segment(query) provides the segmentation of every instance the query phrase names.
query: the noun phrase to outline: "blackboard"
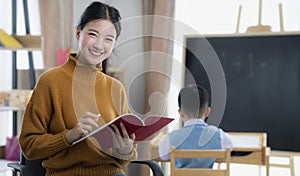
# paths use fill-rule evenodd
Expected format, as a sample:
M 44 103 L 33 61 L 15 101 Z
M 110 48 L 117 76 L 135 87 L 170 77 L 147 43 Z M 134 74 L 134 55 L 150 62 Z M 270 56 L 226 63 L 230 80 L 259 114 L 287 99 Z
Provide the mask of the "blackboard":
M 225 74 L 227 93 L 226 105 L 223 118 L 219 126 L 226 131 L 251 132 L 267 132 L 268 136 L 268 144 L 273 150 L 296 151 L 300 152 L 300 34 L 289 35 L 241 36 L 205 37 L 212 47 L 217 55 L 219 59 Z M 203 84 L 210 90 L 210 83 L 204 68 L 192 52 L 186 48 L 185 55 L 185 65 L 187 69 L 193 76 L 197 83 Z M 204 41 L 203 37 L 186 37 L 186 45 L 188 49 L 191 45 L 201 46 Z M 185 78 L 185 85 L 190 83 L 190 79 Z

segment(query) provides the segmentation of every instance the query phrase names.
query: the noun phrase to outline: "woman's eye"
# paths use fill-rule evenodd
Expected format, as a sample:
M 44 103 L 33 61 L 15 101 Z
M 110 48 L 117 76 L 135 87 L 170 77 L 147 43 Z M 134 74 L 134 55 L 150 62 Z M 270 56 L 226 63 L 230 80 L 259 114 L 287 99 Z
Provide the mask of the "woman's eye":
M 115 41 L 114 40 L 113 38 L 106 38 L 106 41 L 111 42 Z
M 89 36 L 94 37 L 98 36 L 94 33 L 89 33 Z

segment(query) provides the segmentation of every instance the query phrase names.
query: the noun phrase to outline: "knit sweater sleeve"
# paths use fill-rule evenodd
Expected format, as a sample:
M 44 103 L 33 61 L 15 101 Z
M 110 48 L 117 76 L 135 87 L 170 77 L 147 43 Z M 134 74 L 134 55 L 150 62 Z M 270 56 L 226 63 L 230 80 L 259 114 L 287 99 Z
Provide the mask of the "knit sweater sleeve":
M 26 158 L 31 159 L 37 159 L 49 157 L 60 151 L 69 147 L 69 145 L 65 139 L 66 130 L 61 131 L 54 133 L 50 133 L 48 130 L 48 125 L 50 121 L 52 109 L 50 85 L 49 81 L 42 76 L 39 81 L 34 90 L 31 98 L 27 106 L 24 114 L 22 127 L 20 136 L 19 141 L 22 151 Z

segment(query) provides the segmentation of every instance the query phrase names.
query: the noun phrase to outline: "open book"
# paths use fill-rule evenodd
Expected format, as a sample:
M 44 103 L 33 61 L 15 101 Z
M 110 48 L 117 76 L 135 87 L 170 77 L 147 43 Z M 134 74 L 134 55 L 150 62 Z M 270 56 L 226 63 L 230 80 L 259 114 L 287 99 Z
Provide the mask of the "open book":
M 175 120 L 172 118 L 156 116 L 149 116 L 147 117 L 143 120 L 139 117 L 133 114 L 125 114 L 120 116 L 106 124 L 98 128 L 92 132 L 81 138 L 77 140 L 72 143 L 73 145 L 79 142 L 84 140 L 89 137 L 93 137 L 97 139 L 97 140 L 101 146 L 102 150 L 107 150 L 112 147 L 113 143 L 112 138 L 112 134 L 113 132 L 110 125 L 114 124 L 120 129 L 120 123 L 122 122 L 124 125 L 126 129 L 129 136 L 134 133 L 136 137 L 135 140 L 136 143 L 144 140 L 156 132 L 164 127 L 172 121 Z

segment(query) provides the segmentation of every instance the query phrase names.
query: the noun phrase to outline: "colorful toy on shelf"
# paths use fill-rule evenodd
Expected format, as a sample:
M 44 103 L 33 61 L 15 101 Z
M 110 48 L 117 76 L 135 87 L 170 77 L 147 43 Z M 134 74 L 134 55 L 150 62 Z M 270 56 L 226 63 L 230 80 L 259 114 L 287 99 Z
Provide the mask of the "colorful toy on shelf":
M 2 29 L 0 29 L 0 44 L 1 42 L 3 46 L 6 47 L 22 48 L 23 46 L 19 41 L 12 36 L 8 34 Z
M 63 49 L 59 48 L 57 50 L 57 64 L 58 66 L 63 64 L 67 61 L 69 52 L 70 52 L 70 48 Z

